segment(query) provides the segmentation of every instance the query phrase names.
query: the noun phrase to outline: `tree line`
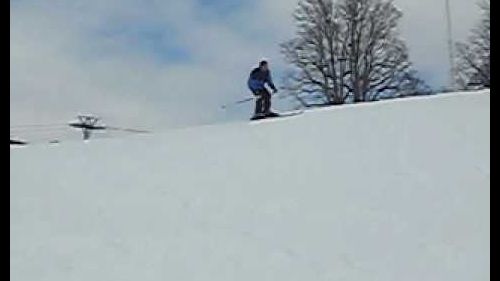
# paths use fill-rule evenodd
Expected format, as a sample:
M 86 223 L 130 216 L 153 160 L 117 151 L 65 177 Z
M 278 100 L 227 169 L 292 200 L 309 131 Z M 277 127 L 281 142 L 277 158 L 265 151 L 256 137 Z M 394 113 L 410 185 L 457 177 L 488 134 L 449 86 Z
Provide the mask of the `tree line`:
M 428 94 L 432 92 L 429 86 L 419 77 L 410 60 L 407 46 L 399 33 L 398 26 L 403 14 L 395 5 L 392 0 L 301 0 L 293 15 L 296 26 L 296 36 L 280 45 L 281 50 L 287 61 L 292 67 L 285 78 L 285 89 L 305 106 L 329 105 L 342 104 L 349 102 L 365 102 L 383 99 Z M 468 42 L 457 44 L 457 65 L 455 66 L 458 85 L 465 90 L 471 83 L 489 86 L 489 1 L 481 4 L 485 17 L 474 31 Z

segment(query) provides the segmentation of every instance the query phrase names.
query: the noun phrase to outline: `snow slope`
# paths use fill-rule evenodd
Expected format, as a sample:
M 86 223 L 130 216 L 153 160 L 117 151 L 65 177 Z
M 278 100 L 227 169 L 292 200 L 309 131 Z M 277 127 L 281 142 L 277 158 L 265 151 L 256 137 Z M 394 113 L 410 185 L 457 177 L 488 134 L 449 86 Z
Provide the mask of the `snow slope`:
M 68 143 L 58 146 L 35 146 L 11 150 L 10 221 L 10 265 L 12 281 L 165 280 L 199 281 L 272 280 L 331 281 L 448 280 L 452 281 L 489 280 L 490 181 L 489 148 L 489 92 L 461 93 L 318 110 L 288 119 L 267 120 L 259 123 L 237 123 L 169 131 L 159 135 L 103 140 L 87 143 Z

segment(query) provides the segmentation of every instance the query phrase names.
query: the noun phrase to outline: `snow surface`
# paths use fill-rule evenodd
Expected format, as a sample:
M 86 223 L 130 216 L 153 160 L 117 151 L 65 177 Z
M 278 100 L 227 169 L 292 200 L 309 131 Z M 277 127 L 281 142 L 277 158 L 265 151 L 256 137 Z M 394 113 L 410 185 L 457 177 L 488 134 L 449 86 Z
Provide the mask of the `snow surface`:
M 318 110 L 287 119 L 277 119 L 253 123 L 236 123 L 169 131 L 158 135 L 102 140 L 86 143 L 68 143 L 57 146 L 32 146 L 11 150 L 10 219 L 10 281 L 165 280 L 200 281 L 268 280 L 335 281 L 376 281 L 401 280 L 452 281 L 489 280 L 490 258 L 490 235 L 489 92 L 484 92 L 452 94 Z

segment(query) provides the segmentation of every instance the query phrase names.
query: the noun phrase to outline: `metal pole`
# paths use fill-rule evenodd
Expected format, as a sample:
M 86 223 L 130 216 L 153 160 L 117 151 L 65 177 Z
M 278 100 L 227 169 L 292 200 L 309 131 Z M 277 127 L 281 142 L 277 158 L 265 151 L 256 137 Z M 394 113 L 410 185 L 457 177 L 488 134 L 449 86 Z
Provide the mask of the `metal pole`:
M 452 28 L 452 24 L 450 8 L 449 0 L 445 0 L 446 13 L 447 23 L 447 29 L 448 47 L 450 70 L 449 68 L 450 74 L 449 72 L 450 78 L 449 85 L 452 91 L 453 90 L 455 89 L 455 75 L 454 56 L 453 45 Z
M 344 98 L 344 82 L 345 68 L 346 58 L 342 58 L 344 57 L 340 58 L 339 57 L 340 67 L 340 96 L 343 100 Z

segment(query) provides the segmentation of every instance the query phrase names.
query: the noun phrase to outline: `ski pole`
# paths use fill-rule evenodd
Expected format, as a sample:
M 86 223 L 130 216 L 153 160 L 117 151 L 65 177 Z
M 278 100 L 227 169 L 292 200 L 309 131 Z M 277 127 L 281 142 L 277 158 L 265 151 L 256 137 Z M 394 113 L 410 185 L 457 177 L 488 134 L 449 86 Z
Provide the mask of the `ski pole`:
M 249 97 L 244 99 L 228 104 L 222 105 L 222 108 L 225 109 L 230 106 L 241 104 L 254 100 L 257 97 Z
M 235 102 L 227 104 L 221 106 L 222 109 L 225 109 L 231 106 L 234 106 L 240 104 L 246 103 L 254 100 L 258 98 L 257 96 L 252 96 L 254 97 L 250 97 L 243 99 L 239 100 Z M 288 94 L 280 94 L 276 95 L 272 95 L 279 99 L 281 99 L 291 96 Z

